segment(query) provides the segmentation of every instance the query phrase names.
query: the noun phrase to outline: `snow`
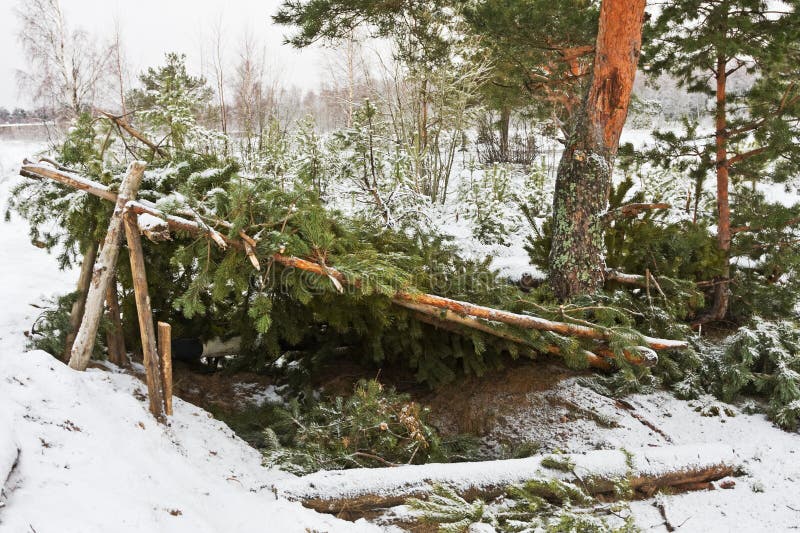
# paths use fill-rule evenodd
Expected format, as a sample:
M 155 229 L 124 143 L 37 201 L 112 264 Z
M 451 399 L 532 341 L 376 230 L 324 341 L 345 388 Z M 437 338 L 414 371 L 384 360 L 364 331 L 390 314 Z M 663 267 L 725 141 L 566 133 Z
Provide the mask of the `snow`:
M 796 432 L 782 431 L 767 420 L 764 415 L 747 415 L 731 405 L 734 417 L 706 417 L 695 411 L 695 403 L 680 401 L 664 391 L 649 395 L 638 395 L 628 400 L 642 416 L 653 421 L 677 443 L 690 442 L 725 443 L 732 446 L 745 467 L 746 476 L 735 478 L 736 486 L 729 490 L 701 491 L 663 497 L 667 517 L 673 526 L 683 525 L 678 531 L 720 532 L 733 531 L 790 531 L 800 527 L 800 492 L 797 487 L 800 476 L 800 435 Z M 647 531 L 667 531 L 661 524 L 663 519 L 650 501 L 642 501 L 631 504 L 639 525 Z
M 413 465 L 381 469 L 356 469 L 341 471 L 322 471 L 299 478 L 292 478 L 279 481 L 276 486 L 278 494 L 293 498 L 322 500 L 331 495 L 350 498 L 375 494 L 390 496 L 427 493 L 433 484 L 445 484 L 465 492 L 474 487 L 502 486 L 519 483 L 539 477 L 545 469 L 541 463 L 544 456 L 534 456 L 529 458 L 479 462 Z M 659 476 L 675 470 L 674 465 L 682 465 L 688 470 L 719 465 L 735 465 L 737 459 L 730 447 L 723 444 L 656 447 L 631 448 L 633 470 L 645 476 Z M 580 478 L 595 475 L 608 479 L 616 477 L 624 478 L 628 472 L 627 455 L 621 450 L 598 450 L 588 454 L 574 454 L 562 456 L 575 464 L 574 471 Z M 564 473 L 564 478 L 573 479 L 573 473 Z
M 260 406 L 270 403 L 275 404 L 281 404 L 285 403 L 275 386 L 271 385 L 264 387 L 256 383 L 239 383 L 234 386 L 235 392 L 241 406 L 253 405 Z
M 45 295 L 67 292 L 74 284 L 77 273 L 59 271 L 54 257 L 28 243 L 26 225 L 15 217 L 0 230 L 3 309 L 0 315 L 0 478 L 3 488 L 0 510 L 0 532 L 152 532 L 235 532 L 375 531 L 380 529 L 364 522 L 349 523 L 273 496 L 272 484 L 291 475 L 262 467 L 260 454 L 205 411 L 177 398 L 168 425 L 157 424 L 147 410 L 144 384 L 127 373 L 94 369 L 80 374 L 42 351 L 25 352 L 25 332 L 39 311 L 28 304 L 41 301 Z M 33 143 L 0 140 L 0 198 L 4 206 L 18 163 L 41 147 Z
M 38 532 L 173 531 L 366 531 L 379 529 L 362 521 L 354 524 L 321 515 L 274 496 L 272 487 L 306 483 L 282 472 L 263 468 L 260 455 L 205 411 L 175 398 L 175 413 L 168 426 L 157 425 L 147 411 L 141 382 L 110 367 L 78 374 L 42 352 L 26 352 L 24 334 L 40 311 L 29 305 L 73 288 L 78 273 L 59 271 L 54 257 L 28 243 L 26 225 L 14 217 L 0 229 L 3 309 L 0 318 L 0 503 L 0 533 L 34 530 Z M 570 397 L 577 404 L 616 422 L 616 427 L 602 427 L 583 417 L 563 425 L 543 417 L 536 404 L 497 417 L 518 440 L 542 441 L 577 454 L 595 448 L 632 448 L 701 445 L 705 456 L 732 448 L 746 472 L 731 489 L 658 496 L 668 521 L 681 532 L 786 531 L 800 527 L 800 456 L 800 434 L 779 430 L 762 415 L 748 415 L 731 406 L 734 416 L 708 417 L 695 409 L 703 402 L 684 402 L 665 392 L 626 398 L 637 414 L 659 428 L 661 435 L 631 416 L 609 407 L 611 402 L 570 380 L 549 390 L 551 397 Z M 465 251 L 476 257 L 494 256 L 494 265 L 510 275 L 532 270 L 522 246 L 480 245 L 471 237 L 472 228 L 445 208 L 436 224 L 453 235 Z M 19 162 L 42 147 L 37 142 L 0 140 L 0 210 L 5 211 L 5 202 Z M 653 499 L 631 503 L 638 525 L 646 531 L 668 531 Z M 798 198 L 783 186 L 763 187 L 768 198 L 792 205 Z M 244 390 L 256 403 L 281 399 L 274 388 Z M 459 465 L 432 465 L 411 469 L 427 479 L 438 472 L 458 470 Z M 648 141 L 648 134 L 630 129 L 623 137 L 638 145 Z M 516 463 L 493 462 L 480 466 L 488 471 L 506 467 L 511 477 Z M 653 469 L 675 459 L 652 450 Z M 404 469 L 380 481 L 388 488 Z M 619 452 L 609 451 L 609 467 L 619 462 Z
M 138 216 L 138 224 L 139 228 L 143 231 L 147 231 L 155 229 L 162 229 L 165 225 L 165 221 L 148 213 L 144 213 L 139 215 Z

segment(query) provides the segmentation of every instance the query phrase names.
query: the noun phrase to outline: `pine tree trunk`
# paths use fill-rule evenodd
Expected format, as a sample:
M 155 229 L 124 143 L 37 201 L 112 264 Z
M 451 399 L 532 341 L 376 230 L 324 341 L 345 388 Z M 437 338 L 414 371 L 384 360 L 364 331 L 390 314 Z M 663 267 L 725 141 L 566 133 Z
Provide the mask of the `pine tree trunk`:
M 552 245 L 549 262 L 549 277 L 556 296 L 563 300 L 579 295 L 596 292 L 602 287 L 604 279 L 604 230 L 602 216 L 607 207 L 614 159 L 626 118 L 640 51 L 645 0 L 603 0 L 601 8 L 592 81 L 582 109 L 576 117 L 574 129 L 567 143 L 559 165 L 554 196 Z
M 725 56 L 721 54 L 717 57 L 716 76 L 716 166 L 718 218 L 717 229 L 717 242 L 718 248 L 722 253 L 724 260 L 722 275 L 722 281 L 715 286 L 714 303 L 709 320 L 721 320 L 727 315 L 730 295 L 728 279 L 730 275 L 730 266 L 729 262 L 731 239 L 730 210 L 729 197 L 729 169 L 727 161 L 727 137 L 726 132 L 727 124 L 726 91 L 727 77 L 726 73 L 727 63 Z
M 499 124 L 500 142 L 500 160 L 503 162 L 509 162 L 509 136 L 511 112 L 510 107 L 502 107 Z

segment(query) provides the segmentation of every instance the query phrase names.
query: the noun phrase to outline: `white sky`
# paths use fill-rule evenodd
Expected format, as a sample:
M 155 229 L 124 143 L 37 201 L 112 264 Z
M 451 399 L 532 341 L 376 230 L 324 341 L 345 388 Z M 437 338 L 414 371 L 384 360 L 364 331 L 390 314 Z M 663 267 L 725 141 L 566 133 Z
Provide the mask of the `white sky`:
M 160 64 L 166 51 L 184 52 L 194 73 L 199 73 L 201 66 L 201 48 L 208 45 L 213 28 L 221 18 L 225 45 L 229 57 L 234 58 L 241 33 L 248 29 L 256 39 L 266 46 L 268 63 L 273 72 L 278 71 L 284 84 L 313 89 L 328 76 L 326 53 L 318 48 L 297 51 L 289 46 L 281 44 L 283 37 L 291 29 L 273 25 L 271 19 L 281 0 L 61 0 L 62 9 L 70 27 L 81 27 L 102 39 L 109 39 L 113 33 L 115 18 L 119 20 L 128 61 L 134 75 L 146 67 Z M 19 93 L 16 81 L 16 71 L 24 66 L 24 58 L 18 42 L 18 22 L 14 11 L 20 0 L 0 0 L 0 107 L 28 106 L 29 100 Z

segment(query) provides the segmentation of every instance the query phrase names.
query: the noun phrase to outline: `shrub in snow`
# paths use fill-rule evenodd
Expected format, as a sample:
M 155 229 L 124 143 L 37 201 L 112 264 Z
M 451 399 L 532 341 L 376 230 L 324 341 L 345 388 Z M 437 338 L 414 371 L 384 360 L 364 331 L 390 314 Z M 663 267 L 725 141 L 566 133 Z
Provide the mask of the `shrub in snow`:
M 281 423 L 265 429 L 264 448 L 265 460 L 268 464 L 281 466 L 297 473 L 308 473 L 323 469 L 340 469 L 366 467 L 377 467 L 399 464 L 421 464 L 429 461 L 448 462 L 454 449 L 441 439 L 428 422 L 429 410 L 390 388 L 385 388 L 376 380 L 363 380 L 356 384 L 353 394 L 348 398 L 338 397 L 303 408 L 295 401 L 284 414 L 284 420 L 291 420 L 292 426 Z M 464 445 L 463 439 L 458 443 Z
M 786 321 L 774 322 L 756 319 L 751 326 L 743 327 L 729 340 L 721 355 L 711 360 L 710 376 L 715 390 L 722 400 L 730 402 L 744 395 L 755 395 L 767 400 L 767 413 L 772 420 L 785 429 L 796 429 L 800 420 L 800 330 L 794 322 Z
M 457 193 L 461 214 L 472 222 L 472 230 L 474 238 L 483 244 L 495 244 L 510 245 L 522 222 L 522 218 L 518 208 L 512 178 L 515 168 L 509 165 L 496 164 L 485 166 L 479 166 L 474 161 L 469 164 L 460 181 Z
M 408 501 L 408 505 L 424 523 L 437 525 L 440 532 L 455 533 L 468 533 L 474 531 L 495 531 L 501 533 L 541 531 L 551 533 L 572 531 L 615 532 L 620 533 L 638 531 L 631 518 L 621 518 L 622 513 L 628 513 L 626 504 L 611 505 L 614 514 L 619 518 L 611 522 L 600 514 L 609 514 L 600 509 L 596 511 L 591 508 L 597 502 L 579 487 L 570 483 L 555 479 L 534 479 L 522 485 L 512 485 L 507 487 L 504 495 L 489 502 L 478 499 L 467 501 L 452 488 L 442 485 L 434 485 L 433 494 L 424 500 L 413 498 Z

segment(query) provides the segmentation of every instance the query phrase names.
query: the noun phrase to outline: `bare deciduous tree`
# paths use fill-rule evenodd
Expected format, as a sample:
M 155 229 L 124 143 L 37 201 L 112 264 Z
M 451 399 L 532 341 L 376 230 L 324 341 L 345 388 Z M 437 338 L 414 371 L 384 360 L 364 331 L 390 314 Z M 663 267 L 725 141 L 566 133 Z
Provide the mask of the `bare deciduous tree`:
M 238 61 L 235 67 L 233 84 L 232 84 L 234 103 L 234 116 L 238 127 L 243 135 L 248 141 L 254 137 L 260 136 L 268 118 L 270 105 L 268 92 L 264 86 L 265 66 L 264 51 L 259 49 L 250 31 L 245 31 L 239 44 Z
M 127 115 L 126 92 L 129 85 L 127 62 L 125 58 L 122 41 L 122 35 L 119 20 L 115 18 L 115 30 L 113 40 L 111 47 L 111 66 L 115 75 L 119 98 L 120 111 L 123 116 Z
M 228 131 L 227 117 L 228 113 L 226 104 L 225 93 L 225 49 L 223 21 L 221 15 L 213 27 L 211 35 L 211 66 L 214 73 L 215 85 L 218 100 L 221 132 L 226 135 Z
M 76 116 L 87 109 L 91 109 L 98 97 L 100 83 L 106 72 L 111 54 L 111 47 L 99 45 L 85 30 L 69 28 L 62 12 L 59 0 L 22 0 L 16 12 L 20 22 L 19 37 L 29 65 L 28 69 L 18 73 L 21 90 L 31 91 L 30 97 L 39 104 L 50 107 L 53 111 L 68 118 Z

